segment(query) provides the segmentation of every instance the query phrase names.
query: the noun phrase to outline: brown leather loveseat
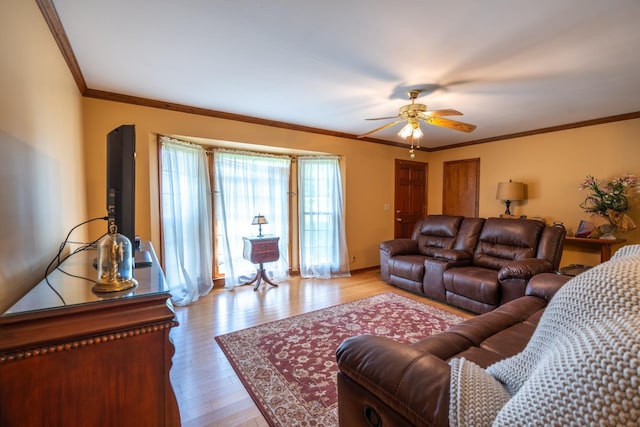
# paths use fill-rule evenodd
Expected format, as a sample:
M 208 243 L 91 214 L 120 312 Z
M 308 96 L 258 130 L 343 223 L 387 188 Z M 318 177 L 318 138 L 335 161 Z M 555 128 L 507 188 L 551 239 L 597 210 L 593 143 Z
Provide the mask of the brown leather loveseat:
M 484 368 L 496 362 L 516 354 L 524 349 L 533 333 L 546 306 L 556 292 L 571 277 L 548 273 L 543 273 L 535 276 L 528 282 L 524 296 L 500 306 L 494 310 L 453 326 L 446 331 L 423 339 L 412 344 L 403 344 L 387 338 L 364 335 L 347 339 L 337 348 L 336 355 L 339 369 L 338 380 L 338 405 L 340 426 L 348 427 L 371 426 L 448 426 L 450 391 L 450 359 L 462 357 L 474 362 Z
M 498 218 L 475 218 L 441 215 L 429 215 L 416 224 L 411 238 L 390 240 L 380 243 L 380 267 L 382 280 L 393 285 L 475 313 L 486 313 L 507 302 L 524 295 L 528 281 L 537 274 L 555 271 L 559 265 L 566 231 L 563 227 L 549 226 L 538 220 Z

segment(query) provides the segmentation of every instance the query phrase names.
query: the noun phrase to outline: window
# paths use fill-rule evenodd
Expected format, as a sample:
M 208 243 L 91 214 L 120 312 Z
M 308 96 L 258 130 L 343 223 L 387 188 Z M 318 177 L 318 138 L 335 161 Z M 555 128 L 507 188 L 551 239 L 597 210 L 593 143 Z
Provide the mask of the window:
M 280 261 L 264 265 L 270 276 L 277 280 L 288 277 L 289 209 L 288 198 L 291 162 L 290 157 L 252 154 L 235 152 L 215 151 L 214 156 L 214 178 L 216 198 L 215 213 L 218 241 L 222 246 L 223 263 L 218 262 L 218 267 L 225 277 L 225 286 L 233 286 L 248 281 L 249 277 L 255 275 L 255 266 L 243 258 L 243 236 L 255 236 L 257 232 L 256 226 L 251 225 L 254 216 L 260 214 L 266 217 L 268 224 L 263 226 L 263 234 L 272 234 L 279 237 Z
M 338 158 L 334 157 L 321 158 L 315 157 L 300 157 L 298 161 L 299 201 L 300 243 L 300 273 L 302 277 L 308 277 L 329 278 L 349 275 L 349 266 L 344 223 L 342 184 Z
M 247 282 L 255 275 L 256 266 L 243 258 L 243 237 L 257 235 L 258 228 L 251 224 L 254 216 L 260 214 L 267 218 L 268 224 L 263 226 L 262 233 L 279 237 L 280 260 L 264 265 L 270 277 L 277 281 L 289 277 L 291 234 L 299 249 L 300 269 L 302 277 L 326 278 L 350 275 L 344 221 L 344 203 L 339 158 L 332 156 L 313 157 L 309 156 L 299 157 L 297 181 L 299 196 L 297 207 L 292 211 L 289 203 L 291 196 L 291 157 L 223 150 L 213 150 L 213 162 L 206 163 L 204 147 L 198 149 L 167 137 L 161 137 L 162 149 L 162 191 L 161 198 L 164 253 L 173 256 L 169 259 L 168 276 L 177 272 L 191 279 L 193 266 L 186 266 L 185 258 L 193 258 L 193 251 L 204 251 L 201 245 L 207 245 L 211 254 L 209 258 L 209 277 L 213 276 L 211 266 L 215 263 L 216 275 L 224 275 L 226 286 L 233 286 Z M 190 151 L 198 152 L 198 161 L 181 163 L 173 152 Z M 209 211 L 200 208 L 205 207 L 201 199 L 203 194 L 208 197 Z M 189 247 L 184 254 L 177 253 L 175 247 Z M 186 230 L 190 231 L 179 237 L 175 230 Z M 181 180 L 175 177 L 190 177 Z M 290 215 L 296 215 L 293 222 Z

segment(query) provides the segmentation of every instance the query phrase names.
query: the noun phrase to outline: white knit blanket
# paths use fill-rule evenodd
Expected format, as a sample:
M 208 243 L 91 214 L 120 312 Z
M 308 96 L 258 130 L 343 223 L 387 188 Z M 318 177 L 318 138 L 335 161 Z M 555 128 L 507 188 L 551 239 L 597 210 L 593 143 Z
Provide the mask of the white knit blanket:
M 529 343 L 521 353 L 490 366 L 485 370 L 464 359 L 451 360 L 451 386 L 449 420 L 452 426 L 639 426 L 640 420 L 640 244 L 619 249 L 612 259 L 577 276 L 563 286 L 548 305 Z

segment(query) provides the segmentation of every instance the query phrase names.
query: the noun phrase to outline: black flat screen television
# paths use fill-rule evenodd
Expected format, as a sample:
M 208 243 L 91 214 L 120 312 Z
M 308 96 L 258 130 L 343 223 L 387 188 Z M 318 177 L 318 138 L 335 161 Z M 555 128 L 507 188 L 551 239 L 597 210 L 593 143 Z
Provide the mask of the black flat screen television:
M 115 223 L 118 232 L 128 238 L 135 248 L 135 130 L 135 125 L 122 125 L 107 134 L 107 210 L 109 218 L 109 225 Z
M 141 251 L 136 240 L 135 227 L 135 164 L 136 152 L 135 125 L 122 125 L 107 134 L 107 209 L 109 220 L 109 227 L 113 222 L 117 227 L 117 231 L 129 239 L 133 248 L 134 264 L 135 268 L 151 266 L 152 262 L 151 254 L 147 251 Z

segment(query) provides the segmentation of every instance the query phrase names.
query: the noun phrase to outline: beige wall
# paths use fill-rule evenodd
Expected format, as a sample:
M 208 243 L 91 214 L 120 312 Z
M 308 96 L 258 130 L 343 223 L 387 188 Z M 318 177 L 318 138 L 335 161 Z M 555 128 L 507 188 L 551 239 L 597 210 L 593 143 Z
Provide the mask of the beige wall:
M 84 99 L 87 179 L 90 188 L 96 188 L 87 195 L 91 217 L 104 213 L 104 143 L 106 133 L 121 124 L 136 123 L 138 149 L 137 168 L 137 231 L 143 238 L 152 240 L 156 249 L 160 247 L 158 218 L 156 138 L 157 133 L 173 134 L 332 153 L 342 155 L 346 165 L 347 232 L 350 255 L 355 258 L 351 269 L 371 267 L 379 264 L 378 243 L 393 236 L 393 209 L 385 212 L 384 205 L 388 203 L 393 206 L 393 174 L 395 158 L 408 159 L 408 150 L 360 141 L 299 132 L 95 99 Z M 626 121 L 428 153 L 418 153 L 417 160 L 429 163 L 428 214 L 442 213 L 442 165 L 444 161 L 480 157 L 480 217 L 497 216 L 504 211 L 504 205 L 495 199 L 497 182 L 510 179 L 527 183 L 528 200 L 512 207 L 513 214 L 544 218 L 547 222 L 562 221 L 572 234 L 581 219 L 588 219 L 579 207 L 586 194 L 576 189 L 587 173 L 605 179 L 627 172 L 638 173 L 639 145 L 633 142 L 640 129 L 640 120 Z M 593 265 L 598 262 L 599 250 L 567 244 L 562 265 L 576 263 Z M 640 242 L 640 230 L 623 235 L 631 242 Z M 636 202 L 630 216 L 640 224 L 640 207 Z
M 529 198 L 523 203 L 514 203 L 511 210 L 513 214 L 545 218 L 548 222 L 562 221 L 572 234 L 581 220 L 589 218 L 579 206 L 586 196 L 585 192 L 578 191 L 578 187 L 588 173 L 605 181 L 625 173 L 640 175 L 640 145 L 637 140 L 640 133 L 640 119 L 593 126 L 435 152 L 429 153 L 429 213 L 440 213 L 442 209 L 442 162 L 470 158 L 480 158 L 480 192 L 479 215 L 485 217 L 496 216 L 504 212 L 505 205 L 495 199 L 498 182 L 512 180 L 526 183 Z M 599 262 L 599 249 L 592 250 L 573 244 L 567 244 L 561 266 L 573 263 L 593 265 Z M 632 208 L 628 215 L 640 226 L 640 198 L 635 190 L 631 194 Z M 640 243 L 640 228 L 619 236 L 627 239 L 629 243 Z
M 87 98 L 83 100 L 84 109 L 85 139 L 87 143 L 86 156 L 89 216 L 105 215 L 105 137 L 110 130 L 122 124 L 135 124 L 137 149 L 136 170 L 136 232 L 144 240 L 151 240 L 156 250 L 160 252 L 156 134 L 180 135 L 302 150 L 308 150 L 341 155 L 345 164 L 346 226 L 350 258 L 356 257 L 351 266 L 352 270 L 379 265 L 378 242 L 393 237 L 393 218 L 391 210 L 384 211 L 385 204 L 393 205 L 393 174 L 395 158 L 408 159 L 408 149 L 369 143 L 353 139 L 347 139 L 231 121 L 140 106 Z M 416 160 L 427 158 L 427 153 L 419 153 Z
M 44 20 L 35 1 L 3 0 L 0 4 L 0 50 L 3 54 L 0 69 L 0 308 L 0 314 L 9 307 L 44 275 L 45 267 L 53 257 L 68 231 L 75 225 L 86 219 L 86 207 L 81 133 L 82 123 L 80 94 Z M 80 228 L 72 237 L 81 240 L 86 237 L 86 229 Z

